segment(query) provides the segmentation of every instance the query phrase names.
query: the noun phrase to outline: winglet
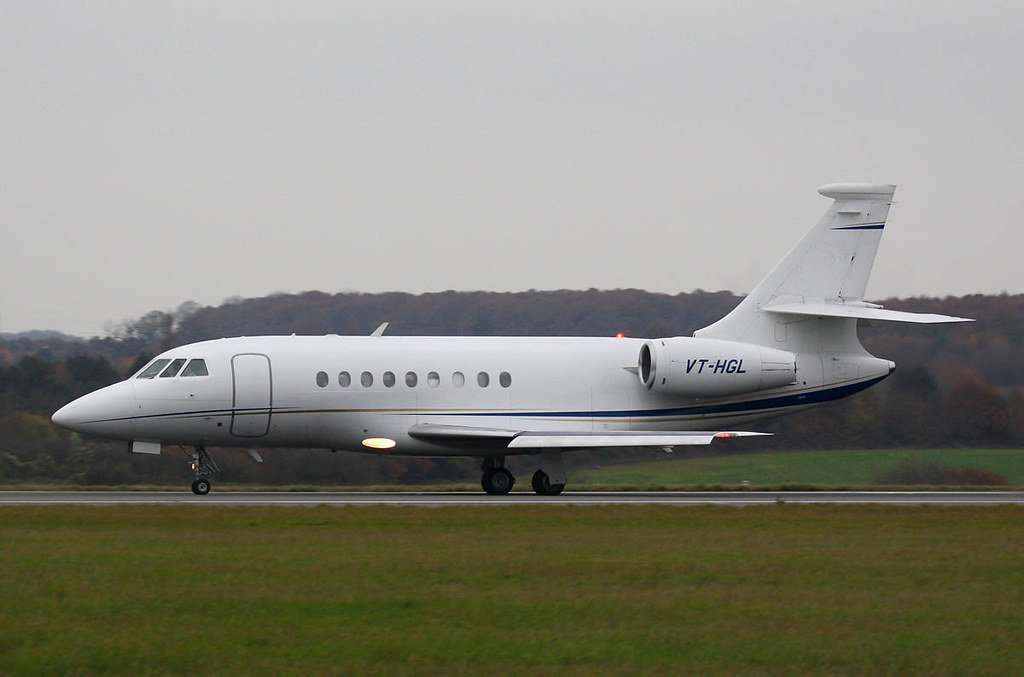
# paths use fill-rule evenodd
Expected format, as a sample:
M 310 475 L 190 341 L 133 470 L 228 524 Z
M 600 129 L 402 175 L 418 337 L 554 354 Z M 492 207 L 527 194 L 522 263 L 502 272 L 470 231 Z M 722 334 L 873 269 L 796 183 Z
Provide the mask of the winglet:
M 382 336 L 390 323 L 386 321 L 382 323 L 372 332 L 371 336 L 376 337 Z

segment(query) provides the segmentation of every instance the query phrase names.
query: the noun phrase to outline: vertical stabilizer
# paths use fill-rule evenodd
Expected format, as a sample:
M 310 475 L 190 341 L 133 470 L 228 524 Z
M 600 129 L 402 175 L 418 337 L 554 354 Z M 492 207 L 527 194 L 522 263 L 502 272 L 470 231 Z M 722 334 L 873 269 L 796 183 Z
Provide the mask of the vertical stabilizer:
M 895 189 L 893 184 L 837 183 L 822 186 L 818 192 L 834 201 L 820 220 L 767 275 L 732 312 L 717 322 L 695 333 L 698 337 L 725 339 L 800 350 L 820 350 L 823 346 L 812 344 L 826 337 L 816 330 L 813 337 L 795 327 L 795 333 L 776 315 L 765 312 L 766 307 L 799 303 L 818 303 L 863 305 L 863 297 Z M 831 329 L 841 329 L 834 338 L 843 338 L 849 349 L 860 346 L 847 343 L 851 338 L 855 343 L 855 320 L 835 320 Z

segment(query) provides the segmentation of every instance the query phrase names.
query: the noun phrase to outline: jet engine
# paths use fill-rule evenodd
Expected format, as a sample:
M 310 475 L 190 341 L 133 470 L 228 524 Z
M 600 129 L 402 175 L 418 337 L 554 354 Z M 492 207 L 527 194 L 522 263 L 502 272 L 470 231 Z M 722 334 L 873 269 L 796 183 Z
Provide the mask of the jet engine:
M 649 340 L 639 349 L 638 372 L 641 383 L 650 391 L 663 394 L 703 398 L 728 396 L 786 386 L 796 382 L 796 357 L 793 353 L 757 345 L 723 340 L 682 337 Z

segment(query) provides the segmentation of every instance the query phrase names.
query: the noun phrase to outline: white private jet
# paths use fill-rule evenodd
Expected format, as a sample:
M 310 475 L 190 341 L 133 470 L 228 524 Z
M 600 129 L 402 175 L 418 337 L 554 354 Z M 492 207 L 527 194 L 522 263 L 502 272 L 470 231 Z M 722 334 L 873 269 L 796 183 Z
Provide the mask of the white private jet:
M 543 496 L 561 493 L 567 480 L 561 457 L 564 451 L 614 447 L 671 447 L 710 444 L 714 439 L 762 434 L 732 428 L 845 397 L 876 384 L 894 371 L 895 363 L 869 355 L 856 337 L 858 319 L 929 323 L 971 321 L 965 318 L 887 310 L 862 300 L 896 186 L 883 184 L 843 183 L 821 186 L 819 193 L 834 200 L 823 217 L 730 314 L 691 336 L 652 339 L 539 337 L 394 337 L 382 335 L 386 323 L 370 336 L 275 336 L 227 338 L 196 343 L 165 351 L 131 378 L 78 398 L 52 415 L 53 423 L 73 431 L 129 441 L 134 452 L 158 454 L 163 444 L 189 447 L 196 494 L 208 494 L 216 467 L 207 446 L 320 448 L 415 456 L 472 456 L 482 458 L 482 488 L 489 494 L 508 494 L 515 481 L 504 462 L 508 455 L 531 454 L 539 458 L 532 489 Z

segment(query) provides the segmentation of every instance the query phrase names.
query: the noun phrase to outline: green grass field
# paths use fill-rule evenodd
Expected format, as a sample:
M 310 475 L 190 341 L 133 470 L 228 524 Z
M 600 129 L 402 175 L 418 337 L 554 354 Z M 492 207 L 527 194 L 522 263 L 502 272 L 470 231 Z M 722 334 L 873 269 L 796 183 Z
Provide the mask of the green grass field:
M 967 466 L 991 470 L 1007 477 L 1010 485 L 1024 485 L 1024 450 L 1020 449 L 902 449 L 791 451 L 701 456 L 689 456 L 684 452 L 660 460 L 641 463 L 611 465 L 598 469 L 581 469 L 573 472 L 571 480 L 574 487 L 582 484 L 654 486 L 702 485 L 720 485 L 735 486 L 746 480 L 756 486 L 777 486 L 787 484 L 837 486 L 866 486 L 876 484 L 880 474 L 908 459 L 932 461 L 943 466 Z
M 805 506 L 787 504 L 752 508 L 627 506 L 248 508 L 190 506 L 0 507 L 0 674 L 365 674 L 906 673 L 1013 674 L 1024 661 L 1024 510 L 1019 507 L 957 507 Z

